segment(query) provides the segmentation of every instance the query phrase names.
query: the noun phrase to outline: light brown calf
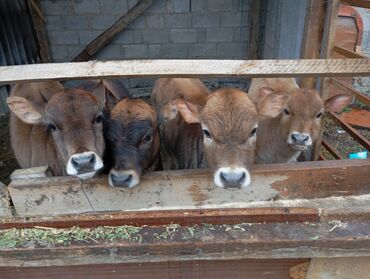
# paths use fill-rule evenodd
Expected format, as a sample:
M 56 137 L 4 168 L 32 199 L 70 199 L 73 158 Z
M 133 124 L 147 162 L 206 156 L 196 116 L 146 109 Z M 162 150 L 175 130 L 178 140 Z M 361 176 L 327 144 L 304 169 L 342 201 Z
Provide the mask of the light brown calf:
M 164 133 L 161 139 L 167 150 L 177 160 L 179 167 L 202 167 L 206 165 L 212 170 L 214 183 L 218 186 L 224 188 L 241 188 L 246 187 L 251 183 L 250 171 L 255 159 L 255 141 L 259 115 L 263 117 L 275 117 L 286 101 L 287 96 L 283 94 L 272 94 L 262 101 L 257 108 L 251 101 L 246 93 L 238 89 L 220 89 L 208 95 L 200 93 L 193 97 L 193 102 L 187 100 L 188 92 L 188 87 L 182 86 L 181 80 L 177 79 L 168 84 L 177 83 L 174 91 L 171 85 L 165 86 L 156 85 L 152 98 L 155 100 L 162 99 L 156 95 L 173 95 L 169 99 L 173 108 L 171 117 L 162 123 Z M 162 158 L 163 163 L 168 158 Z
M 139 184 L 142 172 L 151 168 L 156 169 L 159 161 L 158 156 L 160 144 L 157 120 L 157 116 L 153 108 L 143 100 L 127 98 L 119 102 L 113 107 L 106 131 L 107 154 L 106 159 L 110 169 L 109 176 L 109 182 L 111 186 L 132 188 Z
M 258 104 L 271 94 L 288 94 L 289 97 L 286 104 L 275 118 L 265 119 L 260 120 L 259 128 L 257 134 L 257 163 L 283 163 L 296 161 L 301 152 L 312 146 L 316 140 L 320 131 L 322 114 L 326 111 L 339 112 L 352 101 L 352 97 L 348 95 L 335 95 L 324 102 L 316 91 L 299 88 L 293 78 L 265 78 L 263 79 L 253 79 L 249 91 L 250 98 L 256 104 Z
M 7 102 L 11 111 L 10 126 L 11 144 L 16 158 L 22 168 L 48 165 L 56 176 L 68 174 L 77 176 L 83 179 L 93 176 L 103 165 L 101 158 L 104 148 L 101 111 L 102 107 L 97 98 L 88 92 L 77 89 L 70 89 L 65 91 L 59 82 L 48 82 L 27 83 L 15 85 Z

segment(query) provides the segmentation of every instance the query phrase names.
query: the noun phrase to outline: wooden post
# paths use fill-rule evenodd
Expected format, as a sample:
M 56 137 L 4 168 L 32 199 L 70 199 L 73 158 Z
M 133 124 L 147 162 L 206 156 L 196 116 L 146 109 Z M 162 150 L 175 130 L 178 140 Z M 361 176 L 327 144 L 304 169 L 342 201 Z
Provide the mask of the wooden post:
M 30 5 L 30 9 L 38 42 L 40 50 L 40 55 L 41 61 L 45 63 L 50 62 L 51 62 L 48 39 L 46 30 L 45 25 L 45 18 L 42 14 L 40 6 L 40 0 L 29 0 Z
M 249 18 L 249 46 L 248 59 L 258 59 L 258 53 L 259 31 L 260 9 L 260 2 L 262 1 L 257 0 L 253 0 L 251 3 L 249 8 L 250 8 L 248 16 Z
M 339 4 L 339 0 L 331 0 L 327 2 L 327 10 L 325 18 L 325 25 L 323 37 L 321 53 L 321 57 L 324 58 L 329 59 L 333 53 L 334 41 L 336 29 L 336 22 L 338 15 Z M 320 95 L 325 101 L 328 97 L 329 78 L 325 77 L 320 82 Z M 321 144 L 323 133 L 323 129 L 322 127 L 318 138 L 315 145 L 313 157 L 314 160 L 318 160 L 320 153 Z
M 118 19 L 115 23 L 102 33 L 85 47 L 84 50 L 75 57 L 71 60 L 77 62 L 90 60 L 95 53 L 96 53 L 107 44 L 119 33 L 139 16 L 153 3 L 153 0 L 140 0 L 124 15 Z
M 301 54 L 302 59 L 316 59 L 320 58 L 320 55 L 322 43 L 322 39 L 325 20 L 326 2 L 325 0 L 310 0 L 308 6 L 306 15 L 305 22 L 304 32 L 302 45 Z M 301 87 L 304 88 L 314 89 L 316 85 L 316 80 L 313 76 L 308 78 L 301 78 Z

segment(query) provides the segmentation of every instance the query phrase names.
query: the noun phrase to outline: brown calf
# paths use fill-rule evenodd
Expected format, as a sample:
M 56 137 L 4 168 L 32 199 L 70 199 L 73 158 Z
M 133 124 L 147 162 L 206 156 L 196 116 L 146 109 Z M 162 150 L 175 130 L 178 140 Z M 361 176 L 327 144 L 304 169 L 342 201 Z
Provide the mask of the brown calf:
M 241 188 L 246 187 L 251 183 L 250 169 L 255 159 L 255 148 L 256 132 L 258 124 L 258 115 L 265 117 L 275 117 L 286 101 L 287 96 L 283 94 L 272 94 L 260 103 L 258 108 L 253 104 L 246 93 L 238 89 L 219 89 L 209 95 L 205 94 L 200 94 L 194 99 L 198 102 L 191 102 L 182 96 L 187 96 L 187 87 L 183 87 L 179 98 L 179 92 L 165 87 L 156 86 L 156 90 L 152 94 L 176 94 L 176 97 L 170 98 L 175 106 L 174 115 L 177 111 L 177 116 L 162 123 L 164 134 L 161 139 L 179 163 L 179 166 L 188 165 L 192 167 L 203 167 L 206 163 L 213 173 L 213 180 L 216 185 L 223 188 Z M 191 132 L 187 130 L 187 126 L 183 125 L 184 122 L 193 124 Z M 157 95 L 151 97 L 157 100 Z M 162 158 L 163 163 L 167 158 Z M 204 154 L 206 160 L 202 159 Z
M 292 78 L 265 78 L 263 79 L 253 79 L 249 91 L 250 98 L 257 104 L 267 96 L 272 93 L 288 94 L 289 96 L 285 105 L 281 110 L 277 117 L 270 119 L 264 119 L 260 121 L 259 128 L 257 134 L 257 163 L 283 163 L 296 161 L 301 152 L 312 146 L 318 136 L 321 125 L 321 119 L 324 111 L 329 111 L 336 112 L 340 111 L 351 102 L 352 97 L 348 95 L 335 95 L 324 102 L 315 90 L 300 89 Z
M 101 110 L 102 106 L 98 103 L 97 98 L 88 92 L 77 89 L 64 90 L 60 82 L 43 82 L 19 84 L 15 85 L 7 102 L 11 111 L 10 126 L 11 144 L 15 155 L 21 167 L 25 168 L 46 165 L 50 167 L 54 175 L 75 175 L 83 179 L 93 176 L 103 165 L 101 158 L 104 148 L 103 132 Z
M 142 173 L 151 167 L 156 168 L 157 156 L 160 144 L 157 121 L 157 116 L 153 108 L 143 100 L 133 99 L 124 99 L 119 102 L 113 107 L 106 131 L 107 153 L 107 161 L 113 161 L 113 165 L 109 173 L 109 182 L 111 186 L 118 187 L 125 187 L 132 188 L 139 184 Z

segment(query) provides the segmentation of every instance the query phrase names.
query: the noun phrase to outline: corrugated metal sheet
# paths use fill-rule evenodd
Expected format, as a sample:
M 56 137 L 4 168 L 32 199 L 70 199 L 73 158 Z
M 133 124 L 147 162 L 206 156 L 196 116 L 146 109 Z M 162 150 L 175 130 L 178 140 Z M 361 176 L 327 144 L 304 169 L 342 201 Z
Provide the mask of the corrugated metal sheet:
M 39 63 L 40 61 L 39 48 L 36 35 L 34 29 L 29 6 L 27 0 L 0 0 L 0 66 Z M 2 86 L 0 89 L 0 112 L 5 112 L 7 108 L 4 101 L 9 91 L 9 87 Z

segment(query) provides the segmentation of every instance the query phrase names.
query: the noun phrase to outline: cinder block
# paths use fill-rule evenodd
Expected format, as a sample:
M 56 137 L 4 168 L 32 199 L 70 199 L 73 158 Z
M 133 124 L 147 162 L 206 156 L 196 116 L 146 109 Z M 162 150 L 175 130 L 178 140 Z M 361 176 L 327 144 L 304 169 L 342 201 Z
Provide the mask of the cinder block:
M 76 14 L 96 14 L 100 12 L 98 0 L 79 0 L 77 1 L 73 1 L 73 5 L 74 11 Z M 70 1 L 65 1 L 68 2 Z
M 231 28 L 207 28 L 206 33 L 206 41 L 209 42 L 228 42 L 233 41 L 233 29 Z
M 78 32 L 76 31 L 64 31 L 60 30 L 58 31 L 53 31 L 49 32 L 49 38 L 52 43 L 52 44 L 63 45 L 68 45 L 79 44 L 79 39 Z
M 148 56 L 148 46 L 145 44 L 140 44 L 138 45 L 124 45 L 122 46 L 123 52 L 124 57 L 120 59 L 134 58 L 137 59 L 147 58 Z
M 154 29 L 145 29 L 142 31 L 143 37 L 143 42 L 146 43 L 167 43 L 169 40 L 169 33 L 166 31 Z
M 124 54 L 121 45 L 116 45 L 110 44 L 112 45 L 108 45 L 101 50 L 96 54 L 93 56 L 97 59 L 102 60 L 111 60 L 124 59 Z
M 206 40 L 206 29 L 204 28 L 197 28 L 197 41 L 200 42 L 205 42 Z
M 190 12 L 190 0 L 169 0 L 167 4 L 167 12 L 172 13 L 186 13 Z
M 146 18 L 146 26 L 150 29 L 163 29 L 165 25 L 164 15 L 147 15 Z
M 217 47 L 216 43 L 197 43 L 190 45 L 189 50 L 190 59 L 191 58 L 216 58 L 217 48 Z
M 222 43 L 218 43 L 217 48 L 217 55 L 219 59 L 236 58 L 240 59 L 244 59 L 248 56 L 248 51 L 247 44 L 243 42 L 224 42 Z
M 157 1 L 153 1 L 153 3 L 146 11 L 147 14 L 165 14 L 166 12 L 166 4 L 167 0 L 155 0 Z
M 149 58 L 153 59 L 157 59 L 161 58 L 161 45 L 159 44 L 149 44 L 148 46 L 149 54 Z
M 188 14 L 168 14 L 165 16 L 165 20 L 166 26 L 170 27 L 171 28 L 175 28 L 190 27 L 191 25 L 191 18 L 190 14 L 186 13 Z
M 115 36 L 111 42 L 113 44 L 133 44 L 134 42 L 134 30 L 130 29 L 128 30 L 124 30 L 120 32 L 120 33 Z
M 62 17 L 63 25 L 64 29 L 69 30 L 81 30 L 88 29 L 88 23 L 89 25 L 88 19 L 86 16 L 82 15 L 67 15 Z
M 139 16 L 139 17 L 135 19 L 132 23 L 130 23 L 128 27 L 131 28 L 145 28 L 146 19 L 145 16 Z
M 67 48 L 65 45 L 56 45 L 52 44 L 50 45 L 51 49 L 51 52 L 53 60 L 60 59 L 67 59 L 68 55 Z
M 87 45 L 69 45 L 68 47 L 67 45 L 68 61 L 70 61 L 71 60 L 83 50 L 86 46 Z
M 234 1 L 232 0 L 224 1 L 226 0 L 208 0 L 207 3 L 207 9 L 211 11 L 232 11 L 234 8 Z
M 97 37 L 103 32 L 101 31 L 96 31 L 84 30 L 80 30 L 79 32 L 78 30 L 79 36 L 80 44 L 85 45 L 89 43 Z
M 50 31 L 59 30 L 63 30 L 64 28 L 64 21 L 61 16 L 57 15 L 49 15 L 45 18 L 47 19 L 46 26 L 47 30 Z
M 171 30 L 171 41 L 175 43 L 192 43 L 197 41 L 197 30 L 195 29 L 175 29 Z
M 230 12 L 226 13 L 222 13 L 221 16 L 221 26 L 224 27 L 240 27 L 241 25 L 242 17 L 246 17 L 248 16 L 247 13 L 233 12 Z
M 207 5 L 206 0 L 195 0 L 197 1 L 192 1 L 191 4 L 191 8 L 192 12 L 203 12 L 207 9 Z
M 190 44 L 163 44 L 161 50 L 161 57 L 164 58 L 179 59 L 188 58 L 188 45 Z
M 63 1 L 47 0 L 43 0 L 45 1 L 40 1 L 42 9 L 46 15 L 64 15 L 72 12 L 73 8 L 72 5 L 72 1 Z
M 192 26 L 195 27 L 218 27 L 220 22 L 220 17 L 218 13 L 205 14 L 201 13 L 192 13 Z
M 234 28 L 234 32 L 233 41 L 247 42 L 249 38 L 249 31 L 248 27 L 240 27 L 242 28 L 236 27 L 238 28 Z
M 92 29 L 99 30 L 104 30 L 111 26 L 120 16 L 118 15 L 98 15 L 96 16 L 91 16 L 90 18 Z
M 126 0 L 99 0 L 100 8 L 101 13 L 108 14 L 119 14 L 121 15 L 125 14 L 128 10 L 128 4 Z

